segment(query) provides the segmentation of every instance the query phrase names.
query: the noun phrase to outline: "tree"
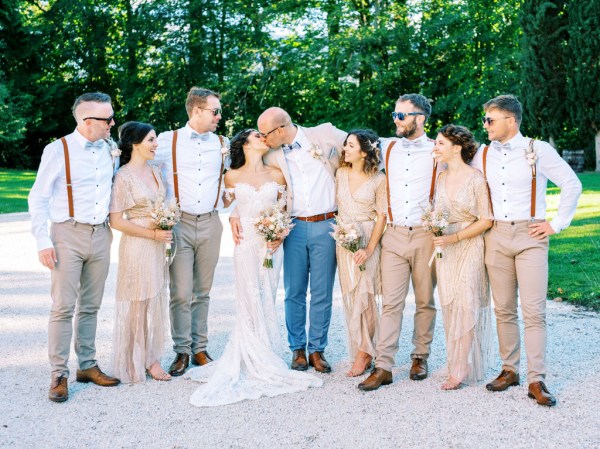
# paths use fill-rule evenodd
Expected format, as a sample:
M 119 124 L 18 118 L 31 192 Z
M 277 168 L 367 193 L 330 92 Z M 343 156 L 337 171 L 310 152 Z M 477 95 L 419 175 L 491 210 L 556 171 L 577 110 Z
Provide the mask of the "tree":
M 571 0 L 569 4 L 569 30 L 568 53 L 569 57 L 568 72 L 568 92 L 569 108 L 573 122 L 578 124 L 584 138 L 595 139 L 595 170 L 600 172 L 600 41 L 599 37 L 600 23 L 600 0 L 591 0 L 585 1 Z

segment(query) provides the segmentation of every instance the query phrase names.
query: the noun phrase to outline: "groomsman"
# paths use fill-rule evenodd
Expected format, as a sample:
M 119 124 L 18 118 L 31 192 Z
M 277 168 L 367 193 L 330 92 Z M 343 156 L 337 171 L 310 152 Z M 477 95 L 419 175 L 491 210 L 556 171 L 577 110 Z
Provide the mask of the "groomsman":
M 204 88 L 192 87 L 187 96 L 186 107 L 189 120 L 183 128 L 162 133 L 158 136 L 158 147 L 155 161 L 162 166 L 163 176 L 168 185 L 168 195 L 173 196 L 178 200 L 182 213 L 181 220 L 174 229 L 176 241 L 176 253 L 170 268 L 170 308 L 171 330 L 176 356 L 169 369 L 171 376 L 180 376 L 185 372 L 191 362 L 196 365 L 202 365 L 213 361 L 207 352 L 208 336 L 207 322 L 209 306 L 209 296 L 219 255 L 222 227 L 217 208 L 223 204 L 220 198 L 223 187 L 222 177 L 225 159 L 222 149 L 227 143 L 223 137 L 214 133 L 222 117 L 220 94 Z
M 409 375 L 411 380 L 424 380 L 428 374 L 427 362 L 434 331 L 436 310 L 434 301 L 435 273 L 434 268 L 429 267 L 428 262 L 434 250 L 431 234 L 423 230 L 421 218 L 424 206 L 433 199 L 434 188 L 437 171 L 435 161 L 432 157 L 434 142 L 425 135 L 424 126 L 431 113 L 431 104 L 424 96 L 417 94 L 405 94 L 398 99 L 392 116 L 396 125 L 396 134 L 401 139 L 390 139 L 389 143 L 382 145 L 387 181 L 388 207 L 387 227 L 382 239 L 381 265 L 383 297 L 383 304 L 377 340 L 375 367 L 370 376 L 357 386 L 361 390 L 370 391 L 392 383 L 392 370 L 400 336 L 405 302 L 411 280 L 415 294 L 416 310 L 414 320 L 412 362 Z
M 524 137 L 519 130 L 522 117 L 522 105 L 513 95 L 501 95 L 485 103 L 483 123 L 491 143 L 480 148 L 473 161 L 473 165 L 482 171 L 488 182 L 495 220 L 494 226 L 485 235 L 486 250 L 485 261 L 489 276 L 495 307 L 500 355 L 504 364 L 500 375 L 485 387 L 491 391 L 503 391 L 511 386 L 519 384 L 520 334 L 517 318 L 517 292 L 520 301 L 524 324 L 524 335 L 527 364 L 528 395 L 541 405 L 552 406 L 557 402 L 544 383 L 546 375 L 546 300 L 548 276 L 548 252 L 549 236 L 567 228 L 575 214 L 578 198 L 582 190 L 581 183 L 571 168 L 548 143 Z M 546 220 L 546 188 L 548 179 L 561 188 L 561 196 L 557 216 L 550 222 Z
M 47 145 L 44 149 L 37 176 L 28 198 L 32 224 L 32 233 L 36 239 L 40 262 L 51 271 L 51 305 L 48 338 L 48 350 L 52 373 L 49 400 L 62 403 L 68 399 L 68 364 L 73 328 L 75 329 L 75 348 L 79 366 L 75 376 L 78 382 L 92 382 L 102 386 L 113 386 L 121 383 L 118 379 L 105 375 L 98 366 L 96 359 L 95 339 L 97 324 L 97 313 L 101 304 L 110 262 L 111 231 L 107 223 L 112 182 L 115 165 L 111 155 L 111 147 L 104 139 L 110 138 L 110 129 L 115 123 L 111 99 L 106 93 L 84 93 L 76 99 L 72 109 L 77 125 L 74 132 Z M 48 220 L 52 224 L 48 231 Z
M 264 141 L 272 150 L 265 157 L 265 164 L 277 167 L 282 171 L 288 185 L 287 209 L 294 218 L 294 227 L 284 242 L 284 266 L 285 312 L 289 346 L 293 353 L 291 368 L 300 371 L 307 370 L 309 365 L 319 372 L 327 373 L 332 370 L 324 355 L 332 311 L 332 296 L 336 265 L 335 243 L 329 234 L 336 211 L 335 173 L 339 165 L 339 160 L 347 133 L 327 123 L 310 128 L 295 125 L 286 111 L 280 108 L 272 107 L 263 112 L 258 119 L 257 125 Z M 241 238 L 239 219 L 232 218 L 232 230 L 235 238 Z M 307 313 L 307 289 L 310 284 L 309 331 L 306 335 Z

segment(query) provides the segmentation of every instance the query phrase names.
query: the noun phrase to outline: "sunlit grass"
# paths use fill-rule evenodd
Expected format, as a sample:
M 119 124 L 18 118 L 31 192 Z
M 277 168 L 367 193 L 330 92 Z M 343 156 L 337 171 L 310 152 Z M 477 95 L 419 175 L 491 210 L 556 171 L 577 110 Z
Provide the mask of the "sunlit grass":
M 28 194 L 35 180 L 36 171 L 29 171 L 6 169 L 0 169 L 0 213 L 24 212 L 28 210 L 27 199 Z

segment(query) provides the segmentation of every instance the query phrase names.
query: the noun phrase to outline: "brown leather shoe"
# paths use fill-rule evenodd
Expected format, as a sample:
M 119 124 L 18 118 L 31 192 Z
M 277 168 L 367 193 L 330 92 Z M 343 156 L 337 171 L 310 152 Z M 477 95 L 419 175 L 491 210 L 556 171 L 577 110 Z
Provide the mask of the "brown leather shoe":
M 420 358 L 412 358 L 412 364 L 409 375 L 410 379 L 415 381 L 427 379 L 428 372 L 427 361 L 428 360 Z
M 358 388 L 364 391 L 370 391 L 378 389 L 381 385 L 390 385 L 393 381 L 392 372 L 376 367 L 372 371 L 369 377 L 359 384 Z
M 331 373 L 331 368 L 329 364 L 326 360 L 322 352 L 315 352 L 309 355 L 309 365 L 315 368 L 316 371 L 323 373 Z
M 110 387 L 111 386 L 115 386 L 119 384 L 120 380 L 116 378 L 107 375 L 103 373 L 97 365 L 85 370 L 77 370 L 76 374 L 76 378 L 77 382 L 86 383 L 91 382 L 100 386 Z
M 538 381 L 529 384 L 528 391 L 528 396 L 535 399 L 539 405 L 550 406 L 556 406 L 556 398 L 550 393 L 545 385 L 543 381 Z
M 293 351 L 292 361 L 291 365 L 291 369 L 301 371 L 306 371 L 308 368 L 308 363 L 305 350 L 303 349 L 298 349 Z
M 192 357 L 191 362 L 193 365 L 202 366 L 207 364 L 211 362 L 213 362 L 213 360 L 206 351 L 201 351 L 197 353 Z
M 67 377 L 62 375 L 52 380 L 51 385 L 49 392 L 49 399 L 54 402 L 65 402 L 68 398 L 68 384 Z
M 181 376 L 186 371 L 188 367 L 190 362 L 190 358 L 189 354 L 181 353 L 176 353 L 176 356 L 169 369 L 169 374 L 174 377 Z
M 486 385 L 486 389 L 490 391 L 503 391 L 512 386 L 519 385 L 520 381 L 519 375 L 513 371 L 503 369 L 498 377 L 494 380 Z

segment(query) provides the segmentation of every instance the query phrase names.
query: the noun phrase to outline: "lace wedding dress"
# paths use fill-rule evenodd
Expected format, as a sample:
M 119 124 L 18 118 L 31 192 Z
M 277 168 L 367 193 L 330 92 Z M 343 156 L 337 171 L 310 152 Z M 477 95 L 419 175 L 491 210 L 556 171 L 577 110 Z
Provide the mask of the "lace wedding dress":
M 206 383 L 198 388 L 191 397 L 190 404 L 200 407 L 225 405 L 248 399 L 256 399 L 262 396 L 272 396 L 301 391 L 322 385 L 322 381 L 316 377 L 306 373 L 290 370 L 284 361 L 272 349 L 281 345 L 275 306 L 276 291 L 283 258 L 281 246 L 273 256 L 273 269 L 262 267 L 266 253 L 265 240 L 255 232 L 253 221 L 260 211 L 276 203 L 279 195 L 284 193 L 284 187 L 274 182 L 267 182 L 257 190 L 249 184 L 238 183 L 234 189 L 227 189 L 228 194 L 234 193 L 237 203 L 237 208 L 244 231 L 244 239 L 234 250 L 233 256 L 235 279 L 236 311 L 235 326 L 221 358 L 213 363 L 189 370 L 184 377 Z

